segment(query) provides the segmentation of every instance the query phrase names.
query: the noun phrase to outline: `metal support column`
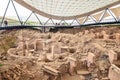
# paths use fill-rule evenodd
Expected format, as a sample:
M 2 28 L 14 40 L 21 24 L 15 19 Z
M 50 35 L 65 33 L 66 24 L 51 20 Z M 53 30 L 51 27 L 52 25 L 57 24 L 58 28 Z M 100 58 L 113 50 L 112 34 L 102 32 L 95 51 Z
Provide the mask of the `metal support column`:
M 79 25 L 81 24 L 77 21 L 76 17 L 70 24 L 71 25 L 76 21 Z
M 55 24 L 54 22 L 51 17 L 50 19 L 55 26 Z
M 36 17 L 41 25 L 43 25 L 39 18 L 38 17 L 35 12 L 33 12 Z
M 25 26 L 26 23 L 33 13 L 32 11 L 31 13 L 24 23 Z
M 68 23 L 64 20 L 63 19 L 64 23 L 66 23 L 68 26 Z
M 90 15 L 89 17 L 96 23 L 98 22 Z
M 9 5 L 11 0 L 9 0 L 5 11 L 4 14 L 3 18 L 2 19 L 0 27 L 2 27 L 3 22 L 5 18 Z
M 77 23 L 80 25 L 81 25 L 77 18 L 76 19 Z
M 63 19 L 58 23 L 61 24 L 63 22 L 67 24 L 68 26 L 68 23 Z
M 50 17 L 45 23 L 43 27 L 42 26 L 42 31 L 45 32 L 46 26 L 45 28 L 46 25 L 49 21 L 50 20 L 52 19 Z
M 90 15 L 86 16 L 85 20 L 84 21 L 83 23 L 84 25 L 87 20 L 89 16 Z
M 74 23 L 75 19 L 70 23 L 70 26 Z
M 105 9 L 102 15 L 99 20 L 99 23 L 102 21 L 107 11 L 107 9 Z
M 110 9 L 107 9 L 107 10 L 110 14 L 115 20 L 117 23 L 118 19 L 116 17 L 116 15 L 115 17 Z
M 45 24 L 42 28 L 42 32 L 45 33 Z
M 61 24 L 61 22 L 64 20 L 62 20 L 58 23 Z
M 13 6 L 18 18 L 21 25 L 22 25 L 22 21 L 21 21 L 16 8 L 14 3 L 13 0 L 11 0 Z
M 49 22 L 50 18 L 45 22 L 44 26 L 45 25 Z

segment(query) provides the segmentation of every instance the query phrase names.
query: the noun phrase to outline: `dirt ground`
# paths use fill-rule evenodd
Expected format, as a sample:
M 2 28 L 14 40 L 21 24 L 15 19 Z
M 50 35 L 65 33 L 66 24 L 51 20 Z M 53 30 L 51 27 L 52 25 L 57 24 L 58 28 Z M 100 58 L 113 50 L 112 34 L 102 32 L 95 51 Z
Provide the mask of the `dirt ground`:
M 99 27 L 95 28 L 90 28 L 70 29 L 63 29 L 65 30 L 60 29 L 60 30 L 54 33 L 50 32 L 46 33 L 41 33 L 40 31 L 36 30 L 32 30 L 26 29 L 22 30 L 2 31 L 0 33 L 0 80 L 110 80 L 109 76 L 108 78 L 109 73 L 109 69 L 111 65 L 111 64 L 115 64 L 119 69 L 120 67 L 120 27 Z M 113 54 L 117 54 L 117 59 L 113 57 Z

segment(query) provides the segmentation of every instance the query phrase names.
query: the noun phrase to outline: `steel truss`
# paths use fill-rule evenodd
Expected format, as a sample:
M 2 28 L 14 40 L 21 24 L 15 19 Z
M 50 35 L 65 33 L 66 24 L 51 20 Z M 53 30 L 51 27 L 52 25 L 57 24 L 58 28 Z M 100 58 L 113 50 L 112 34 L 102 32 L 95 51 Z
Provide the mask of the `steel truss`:
M 68 25 L 56 25 L 53 19 L 52 18 L 52 17 L 48 19 L 45 23 L 42 23 L 42 22 L 39 18 L 37 14 L 33 11 L 31 13 L 25 21 L 26 22 L 22 22 L 18 13 L 16 7 L 14 3 L 14 0 L 9 0 L 4 13 L 1 23 L 0 27 L 2 27 L 6 14 L 10 4 L 11 2 L 13 6 L 16 14 L 19 22 L 21 26 L 25 26 L 27 22 L 30 18 L 33 14 L 34 15 L 38 21 L 40 27 L 41 25 L 42 27 L 43 33 L 45 30 L 46 26 L 49 26 L 47 25 L 49 21 L 51 21 L 53 25 L 52 27 L 59 26 L 57 27 L 61 26 L 65 26 L 68 27 L 73 25 L 75 21 L 78 23 L 78 26 L 85 25 L 87 25 L 84 23 L 87 23 L 89 19 L 93 21 L 95 23 L 90 23 L 93 24 L 97 24 L 101 23 L 101 22 L 104 18 L 105 14 L 107 13 L 111 16 L 112 16 L 115 21 L 115 22 L 120 22 L 119 20 L 120 20 L 120 19 L 117 18 L 113 12 L 108 8 L 105 9 L 99 19 L 99 21 L 96 20 L 95 17 L 91 16 L 94 14 L 87 15 L 83 21 L 81 22 L 83 23 L 80 23 L 79 18 L 72 19 L 74 20 L 70 23 L 67 23 L 65 19 L 60 20 L 60 22 L 58 24 L 64 23 Z M 89 25 L 91 24 L 86 24 Z

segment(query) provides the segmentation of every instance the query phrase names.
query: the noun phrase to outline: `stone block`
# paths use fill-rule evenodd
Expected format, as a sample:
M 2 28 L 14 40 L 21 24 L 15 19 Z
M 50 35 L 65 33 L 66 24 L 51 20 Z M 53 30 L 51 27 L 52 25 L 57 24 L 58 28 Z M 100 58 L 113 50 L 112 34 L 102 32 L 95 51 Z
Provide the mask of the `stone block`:
M 99 38 L 99 34 L 100 35 L 97 31 L 95 34 L 95 38 Z
M 36 50 L 43 50 L 43 49 L 45 46 L 45 44 L 42 39 L 37 39 L 36 41 L 35 39 L 34 48 Z
M 69 72 L 71 75 L 74 74 L 76 65 L 76 59 L 71 57 L 67 58 L 69 59 Z
M 116 33 L 116 39 L 119 40 L 120 38 L 120 34 L 118 33 Z
M 89 52 L 87 56 L 87 65 L 89 68 L 90 64 L 92 64 L 94 61 L 95 55 L 94 54 Z
M 110 80 L 120 80 L 120 68 L 119 68 L 113 64 L 112 64 L 110 68 L 109 67 L 109 72 L 108 76 Z
M 102 35 L 106 34 L 106 31 L 101 31 L 101 34 L 104 34 Z
M 112 62 L 117 60 L 117 52 L 116 54 L 113 50 L 109 50 L 108 54 L 110 63 L 114 63 Z
M 61 53 L 61 49 L 59 45 L 53 45 L 51 48 L 51 53 L 54 54 L 60 54 Z
M 61 47 L 61 53 L 65 53 L 69 51 L 69 47 L 65 46 L 66 47 Z
M 109 35 L 105 34 L 103 35 L 103 39 L 107 40 L 108 38 L 109 40 Z
M 90 32 L 87 30 L 85 30 L 84 33 L 87 34 Z

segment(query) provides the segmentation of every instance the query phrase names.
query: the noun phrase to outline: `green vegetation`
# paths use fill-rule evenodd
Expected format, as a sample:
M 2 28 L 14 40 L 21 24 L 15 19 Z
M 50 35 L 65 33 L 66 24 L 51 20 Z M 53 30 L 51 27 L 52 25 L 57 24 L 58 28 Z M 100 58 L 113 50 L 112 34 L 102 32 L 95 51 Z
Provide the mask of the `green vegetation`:
M 4 65 L 0 63 L 0 67 L 2 67 Z

